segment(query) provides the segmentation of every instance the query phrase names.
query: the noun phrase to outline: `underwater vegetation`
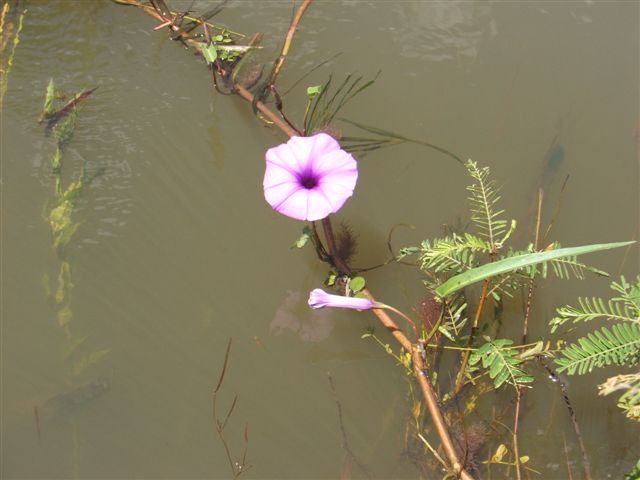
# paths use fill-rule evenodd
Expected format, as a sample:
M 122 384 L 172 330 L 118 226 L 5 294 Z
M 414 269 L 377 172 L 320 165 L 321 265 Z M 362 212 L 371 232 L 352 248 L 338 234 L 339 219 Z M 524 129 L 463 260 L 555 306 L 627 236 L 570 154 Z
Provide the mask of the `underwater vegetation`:
M 92 367 L 108 354 L 111 349 L 96 347 L 82 332 L 82 322 L 75 318 L 72 306 L 72 293 L 76 285 L 73 275 L 73 269 L 68 250 L 82 222 L 75 219 L 78 203 L 93 180 L 102 173 L 101 168 L 89 175 L 87 167 L 83 162 L 75 178 L 63 185 L 63 171 L 65 167 L 65 151 L 72 140 L 79 114 L 80 105 L 97 87 L 79 92 L 66 102 L 66 95 L 55 87 L 54 79 L 50 79 L 46 90 L 44 106 L 38 122 L 46 122 L 44 136 L 52 136 L 54 151 L 49 162 L 54 186 L 52 197 L 44 208 L 44 215 L 51 232 L 52 248 L 58 260 L 60 270 L 52 278 L 46 271 L 41 278 L 45 294 L 56 310 L 56 321 L 66 340 L 61 365 L 66 371 L 66 384 L 64 391 L 50 398 L 42 404 L 34 406 L 34 413 L 39 439 L 41 435 L 41 422 L 52 417 L 58 417 L 73 422 L 74 416 L 109 389 L 109 379 L 105 377 L 86 380 Z

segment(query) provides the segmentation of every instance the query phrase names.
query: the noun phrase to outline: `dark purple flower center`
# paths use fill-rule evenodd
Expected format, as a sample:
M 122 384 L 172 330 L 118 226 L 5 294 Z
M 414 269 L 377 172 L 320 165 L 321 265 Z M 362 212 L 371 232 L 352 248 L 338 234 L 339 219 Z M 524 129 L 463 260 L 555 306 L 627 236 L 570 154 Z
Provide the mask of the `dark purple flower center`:
M 306 172 L 299 177 L 300 185 L 304 188 L 308 190 L 315 188 L 318 184 L 318 178 L 311 172 Z

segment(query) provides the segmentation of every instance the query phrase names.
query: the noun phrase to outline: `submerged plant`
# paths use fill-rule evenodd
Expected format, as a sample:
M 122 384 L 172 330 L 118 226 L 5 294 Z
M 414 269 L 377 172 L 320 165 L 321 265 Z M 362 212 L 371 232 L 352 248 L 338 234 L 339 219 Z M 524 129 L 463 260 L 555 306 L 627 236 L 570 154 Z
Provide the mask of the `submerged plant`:
M 24 20 L 27 10 L 20 11 L 19 3 L 15 2 L 13 10 L 9 2 L 5 1 L 0 10 L 0 110 L 2 110 L 4 96 L 7 90 L 8 76 L 12 67 L 17 47 L 20 42 L 20 34 L 23 28 Z
M 275 211 L 296 219 L 313 221 L 322 219 L 338 211 L 353 193 L 358 176 L 357 163 L 351 155 L 341 149 L 337 141 L 324 132 L 310 137 L 292 137 L 288 142 L 268 150 L 266 154 L 266 168 L 263 185 L 265 198 Z
M 63 187 L 62 179 L 63 161 L 65 148 L 72 139 L 77 119 L 77 104 L 88 96 L 96 88 L 78 93 L 71 101 L 62 106 L 56 106 L 56 100 L 63 96 L 57 91 L 53 79 L 48 82 L 43 110 L 39 122 L 47 120 L 46 133 L 53 129 L 55 149 L 50 162 L 55 187 L 53 198 L 46 217 L 52 236 L 52 246 L 60 261 L 60 268 L 57 277 L 57 285 L 53 294 L 49 282 L 49 276 L 45 273 L 42 278 L 46 294 L 54 298 L 57 309 L 56 316 L 59 327 L 64 331 L 67 341 L 64 358 L 69 367 L 69 372 L 72 377 L 77 377 L 90 366 L 96 363 L 109 352 L 109 349 L 88 349 L 85 336 L 79 335 L 74 327 L 72 304 L 72 291 L 74 287 L 72 268 L 65 251 L 81 224 L 73 218 L 80 197 L 85 189 L 102 170 L 90 175 L 83 164 L 76 178 Z

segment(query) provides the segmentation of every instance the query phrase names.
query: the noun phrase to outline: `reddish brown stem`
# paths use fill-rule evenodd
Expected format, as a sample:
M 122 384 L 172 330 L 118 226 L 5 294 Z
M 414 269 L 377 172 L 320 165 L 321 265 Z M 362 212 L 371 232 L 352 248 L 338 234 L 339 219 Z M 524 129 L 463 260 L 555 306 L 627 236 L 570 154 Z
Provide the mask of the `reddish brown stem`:
M 458 395 L 464 386 L 464 380 L 465 372 L 468 362 L 469 357 L 471 352 L 470 348 L 472 344 L 478 329 L 479 320 L 487 297 L 489 285 L 489 280 L 485 279 L 483 283 L 483 288 L 473 322 L 468 341 L 466 347 L 468 348 L 463 352 L 461 365 L 456 378 L 456 385 L 454 391 L 454 395 Z

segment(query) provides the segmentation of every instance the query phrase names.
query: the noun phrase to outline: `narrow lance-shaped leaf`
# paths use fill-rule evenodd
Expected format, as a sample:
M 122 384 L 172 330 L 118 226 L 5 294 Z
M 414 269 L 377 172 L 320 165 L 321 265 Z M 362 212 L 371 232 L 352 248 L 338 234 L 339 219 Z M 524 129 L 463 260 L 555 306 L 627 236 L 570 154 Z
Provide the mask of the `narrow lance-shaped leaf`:
M 563 257 L 579 255 L 597 251 L 623 247 L 636 242 L 634 241 L 628 241 L 626 242 L 620 242 L 573 247 L 516 256 L 483 265 L 452 277 L 435 290 L 436 294 L 441 297 L 445 297 L 467 286 L 491 277 L 507 273 L 533 265 L 546 262 Z

